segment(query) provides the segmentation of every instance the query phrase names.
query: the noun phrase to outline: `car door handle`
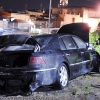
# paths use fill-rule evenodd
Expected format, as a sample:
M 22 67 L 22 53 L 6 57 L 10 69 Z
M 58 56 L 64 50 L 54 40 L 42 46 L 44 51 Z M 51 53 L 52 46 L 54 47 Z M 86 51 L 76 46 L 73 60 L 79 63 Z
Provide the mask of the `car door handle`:
M 84 54 L 84 52 L 81 52 L 81 54 Z
M 66 56 L 70 56 L 70 54 L 66 54 Z

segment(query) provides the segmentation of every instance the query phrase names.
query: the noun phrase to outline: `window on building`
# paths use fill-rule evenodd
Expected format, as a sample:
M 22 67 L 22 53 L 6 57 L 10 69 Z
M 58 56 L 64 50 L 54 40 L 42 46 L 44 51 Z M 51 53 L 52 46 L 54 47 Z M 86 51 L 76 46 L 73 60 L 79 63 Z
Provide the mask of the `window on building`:
M 74 23 L 75 22 L 75 18 L 72 18 L 72 22 Z
M 81 13 L 77 12 L 74 14 L 78 15 Z

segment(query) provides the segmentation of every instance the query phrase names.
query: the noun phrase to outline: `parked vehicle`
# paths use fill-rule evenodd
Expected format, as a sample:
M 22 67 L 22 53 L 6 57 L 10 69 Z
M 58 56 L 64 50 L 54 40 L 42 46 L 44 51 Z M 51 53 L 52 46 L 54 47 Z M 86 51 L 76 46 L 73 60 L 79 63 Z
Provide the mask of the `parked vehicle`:
M 55 87 L 59 89 L 63 89 L 68 86 L 68 81 L 79 76 L 90 72 L 94 69 L 93 62 L 95 58 L 94 53 L 95 51 L 92 52 L 92 50 L 88 50 L 88 47 L 84 41 L 80 38 L 75 35 L 71 35 L 70 33 L 67 34 L 63 34 L 57 33 L 55 34 L 48 34 L 44 35 L 32 36 L 21 34 L 14 34 L 10 35 L 0 36 L 0 86 L 2 90 L 12 90 L 12 91 L 20 89 L 21 89 L 24 93 L 25 89 L 30 89 L 28 90 L 33 91 L 37 89 L 38 87 L 42 86 L 46 86 L 50 85 Z

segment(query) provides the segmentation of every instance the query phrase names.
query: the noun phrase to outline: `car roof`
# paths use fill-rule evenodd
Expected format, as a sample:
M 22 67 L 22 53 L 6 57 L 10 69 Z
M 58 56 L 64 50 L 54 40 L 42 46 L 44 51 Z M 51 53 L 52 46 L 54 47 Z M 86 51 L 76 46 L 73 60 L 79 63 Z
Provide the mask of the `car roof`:
M 40 37 L 54 37 L 55 36 L 60 37 L 65 35 L 70 36 L 72 35 L 67 33 L 64 34 L 60 33 L 62 34 L 58 33 L 60 34 L 54 33 L 56 34 L 44 34 L 32 36 L 33 38 Z

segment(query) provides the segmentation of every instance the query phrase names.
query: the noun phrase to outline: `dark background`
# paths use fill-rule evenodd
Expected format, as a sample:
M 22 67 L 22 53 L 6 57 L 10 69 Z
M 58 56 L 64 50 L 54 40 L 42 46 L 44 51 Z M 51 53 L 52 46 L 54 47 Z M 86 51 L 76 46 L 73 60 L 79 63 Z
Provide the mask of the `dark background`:
M 8 10 L 13 10 L 13 11 L 17 10 L 15 11 L 19 10 L 23 10 L 28 9 L 28 10 L 37 9 L 42 9 L 40 8 L 45 9 L 49 9 L 49 4 L 50 0 L 0 0 L 0 7 L 3 7 L 1 8 Z M 100 0 L 69 0 L 69 5 L 72 6 L 95 6 L 99 4 L 100 4 Z M 52 7 L 58 7 L 59 0 L 52 0 Z

